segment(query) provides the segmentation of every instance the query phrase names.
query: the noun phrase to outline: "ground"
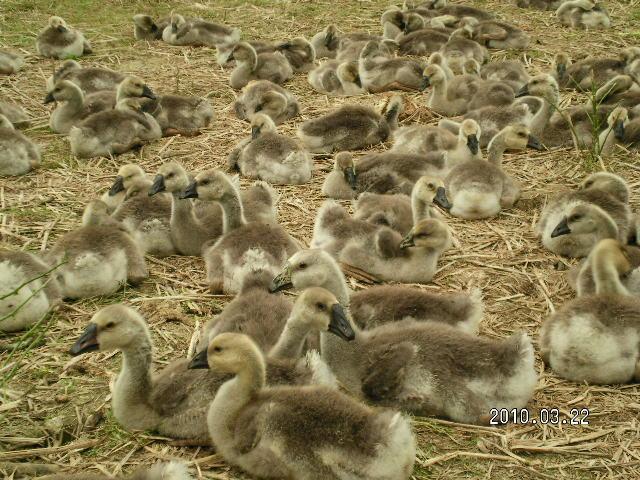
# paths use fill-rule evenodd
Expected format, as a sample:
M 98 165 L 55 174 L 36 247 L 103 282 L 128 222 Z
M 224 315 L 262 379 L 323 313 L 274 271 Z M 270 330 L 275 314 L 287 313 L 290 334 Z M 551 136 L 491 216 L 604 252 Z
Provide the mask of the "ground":
M 160 43 L 135 42 L 131 19 L 135 12 L 161 16 L 174 10 L 239 26 L 245 38 L 278 40 L 300 35 L 310 36 L 332 22 L 346 31 L 361 30 L 380 33 L 379 16 L 390 3 L 386 1 L 242 1 L 84 0 L 3 0 L 0 5 L 0 47 L 16 47 L 29 56 L 26 68 L 16 76 L 0 79 L 0 95 L 23 105 L 34 119 L 26 133 L 43 147 L 43 167 L 25 177 L 0 179 L 0 240 L 3 246 L 38 251 L 49 249 L 59 236 L 78 225 L 84 204 L 108 189 L 119 165 L 135 160 L 152 174 L 166 159 L 179 160 L 191 171 L 223 166 L 231 147 L 250 132 L 247 124 L 234 118 L 231 106 L 235 93 L 228 85 L 229 72 L 215 63 L 215 51 L 203 48 L 179 48 Z M 196 329 L 223 308 L 230 298 L 207 294 L 203 263 L 199 258 L 174 257 L 161 260 L 147 258 L 152 275 L 139 289 L 127 289 L 109 297 L 67 303 L 54 313 L 40 337 L 31 335 L 32 347 L 12 351 L 20 336 L 0 337 L 0 472 L 11 474 L 6 462 L 27 461 L 50 464 L 74 471 L 120 474 L 162 459 L 181 458 L 203 479 L 246 479 L 208 449 L 178 448 L 151 434 L 132 434 L 121 429 L 111 416 L 109 386 L 120 366 L 119 354 L 94 354 L 71 358 L 67 352 L 97 308 L 123 301 L 139 309 L 147 317 L 154 337 L 157 366 L 188 355 Z M 557 407 L 566 419 L 571 408 L 589 408 L 589 425 L 573 426 L 512 425 L 502 428 L 474 427 L 420 417 L 413 421 L 420 445 L 413 479 L 510 478 L 640 478 L 640 388 L 636 386 L 589 386 L 563 381 L 545 369 L 538 358 L 539 384 L 529 408 L 534 419 L 541 409 Z M 603 161 L 572 149 L 506 156 L 506 170 L 522 180 L 524 196 L 517 206 L 488 221 L 461 221 L 448 218 L 456 239 L 454 248 L 445 255 L 433 283 L 425 287 L 434 291 L 456 291 L 474 285 L 482 288 L 486 310 L 480 334 L 500 339 L 522 329 L 537 341 L 540 326 L 547 315 L 574 295 L 565 279 L 565 268 L 573 263 L 543 250 L 532 228 L 547 197 L 560 189 L 573 186 L 590 171 L 604 169 L 623 175 L 633 188 L 632 207 L 638 207 L 638 153 L 624 153 Z M 44 106 L 45 80 L 60 62 L 35 58 L 34 39 L 51 14 L 59 15 L 84 32 L 93 44 L 94 54 L 81 61 L 144 77 L 156 92 L 207 95 L 216 107 L 216 121 L 199 136 L 165 138 L 136 152 L 111 159 L 80 161 L 72 157 L 65 136 L 52 134 L 48 127 L 49 106 Z M 565 51 L 575 58 L 591 54 L 611 54 L 640 40 L 640 1 L 607 1 L 614 27 L 607 32 L 584 32 L 561 27 L 550 12 L 518 9 L 511 1 L 467 1 L 494 12 L 532 34 L 532 49 L 520 56 L 534 73 L 548 70 L 554 53 Z M 312 185 L 280 188 L 279 220 L 298 240 L 309 243 L 315 212 L 323 199 L 319 188 L 332 160 L 319 156 Z M 314 92 L 301 74 L 287 85 L 300 98 L 303 116 L 279 128 L 292 136 L 298 123 L 347 102 L 382 107 L 388 95 L 333 100 Z M 400 123 L 437 121 L 425 106 L 424 94 L 404 94 L 408 104 Z M 494 52 L 494 58 L 519 57 L 516 52 Z M 575 94 L 565 94 L 564 103 L 582 101 Z M 352 280 L 354 288 L 365 287 Z

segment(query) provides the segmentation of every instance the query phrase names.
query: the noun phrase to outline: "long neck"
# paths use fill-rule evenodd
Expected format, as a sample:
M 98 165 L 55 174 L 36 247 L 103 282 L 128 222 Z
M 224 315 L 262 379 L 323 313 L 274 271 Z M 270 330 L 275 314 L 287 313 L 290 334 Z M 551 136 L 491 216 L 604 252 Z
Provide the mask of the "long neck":
M 501 137 L 498 136 L 491 140 L 488 146 L 488 150 L 487 161 L 492 164 L 498 167 L 501 167 L 503 155 L 506 149 Z
M 176 231 L 184 231 L 188 234 L 193 234 L 193 230 L 196 224 L 193 209 L 193 202 L 188 199 L 180 199 L 178 191 L 172 194 L 171 217 L 171 223 L 176 226 Z
M 293 311 L 277 342 L 272 348 L 269 354 L 270 357 L 280 359 L 298 359 L 302 356 L 302 352 L 309 329 L 298 321 L 300 314 Z
M 430 205 L 426 203 L 423 199 L 419 198 L 415 195 L 412 195 L 411 199 L 412 207 L 413 225 L 417 224 L 421 220 L 432 217 L 431 209 Z
M 351 393 L 355 395 L 360 395 L 362 382 L 362 370 L 365 364 L 361 351 L 362 347 L 361 343 L 362 333 L 352 322 L 352 327 L 356 334 L 356 338 L 349 342 L 346 341 L 329 332 L 321 332 L 320 337 L 321 355 L 323 359 L 335 374 L 340 383 Z
M 333 294 L 341 305 L 347 307 L 350 303 L 350 297 L 351 291 L 347 285 L 344 275 L 337 263 L 335 267 L 336 271 L 331 274 L 326 276 L 325 281 L 320 285 L 316 285 L 327 290 Z
M 432 85 L 432 99 L 437 99 L 441 101 L 446 100 L 447 86 L 447 82 L 444 78 L 437 82 Z
M 229 192 L 224 195 L 220 202 L 224 213 L 223 228 L 224 233 L 227 233 L 247 223 L 243 211 L 241 200 L 239 194 L 235 188 L 231 188 Z
M 617 225 L 610 215 L 606 214 L 605 212 L 601 212 L 600 216 L 602 220 L 598 222 L 598 226 L 597 235 L 599 239 L 612 238 L 617 239 L 619 235 L 619 230 Z
M 616 268 L 605 256 L 595 256 L 592 260 L 592 267 L 595 285 L 596 287 L 596 293 L 600 295 L 605 294 L 615 294 L 628 295 L 629 293 L 622 283 Z
M 533 117 L 530 126 L 530 130 L 533 135 L 537 137 L 541 137 L 556 107 L 557 103 L 557 99 L 551 98 L 553 96 L 543 97 L 542 105 Z
M 74 116 L 81 111 L 84 106 L 85 99 L 84 94 L 80 88 L 74 85 L 73 89 L 74 93 L 60 108 L 64 115 L 70 116 Z

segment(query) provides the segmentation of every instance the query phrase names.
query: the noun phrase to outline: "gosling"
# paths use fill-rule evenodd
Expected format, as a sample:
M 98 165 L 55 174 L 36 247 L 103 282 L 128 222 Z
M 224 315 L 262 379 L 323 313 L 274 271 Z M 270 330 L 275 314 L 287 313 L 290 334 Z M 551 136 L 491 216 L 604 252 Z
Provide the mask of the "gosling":
M 0 175 L 11 176 L 23 175 L 29 172 L 33 169 L 39 167 L 41 160 L 39 147 L 25 135 L 15 129 L 12 123 L 5 116 L 0 114 Z
M 72 28 L 61 18 L 57 16 L 53 16 L 49 18 L 48 26 L 39 32 L 36 41 L 36 51 L 40 56 L 61 59 L 65 59 L 69 57 L 79 57 L 83 55 L 92 53 L 91 46 L 82 33 Z

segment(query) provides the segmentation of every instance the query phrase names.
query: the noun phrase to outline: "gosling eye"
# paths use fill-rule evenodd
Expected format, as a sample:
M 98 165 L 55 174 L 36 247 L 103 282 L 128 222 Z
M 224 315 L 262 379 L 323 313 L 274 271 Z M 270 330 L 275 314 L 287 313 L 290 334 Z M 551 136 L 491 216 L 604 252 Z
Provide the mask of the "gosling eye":
M 308 265 L 305 263 L 301 263 L 298 265 L 298 269 L 302 270 L 306 269 Z
M 168 173 L 166 176 L 167 179 L 173 178 L 174 177 L 174 173 Z
M 582 218 L 582 215 L 578 214 L 574 214 L 569 217 L 569 221 L 573 222 L 578 221 Z
M 586 188 L 588 188 L 592 186 L 593 185 L 593 181 L 590 180 L 588 181 L 584 184 L 585 189 Z
M 7 306 L 9 309 L 13 309 L 15 306 L 15 304 L 11 303 L 12 304 L 8 304 Z
M 318 310 L 322 311 L 326 310 L 326 305 L 324 303 L 318 302 L 316 305 L 316 306 L 318 309 Z
M 435 187 L 435 185 L 431 183 L 429 183 L 428 186 L 429 189 L 434 189 Z
M 116 324 L 112 321 L 109 322 L 104 325 L 104 329 L 109 330 L 107 329 L 112 329 L 115 325 Z
M 200 182 L 198 182 L 199 185 L 203 185 L 204 186 L 209 184 L 210 183 L 208 179 L 207 181 L 206 179 Z
M 219 346 L 215 346 L 213 349 L 214 354 L 215 353 L 219 353 L 223 351 L 223 348 Z
M 255 112 L 259 112 L 263 110 L 263 106 L 261 105 L 257 105 L 255 108 Z

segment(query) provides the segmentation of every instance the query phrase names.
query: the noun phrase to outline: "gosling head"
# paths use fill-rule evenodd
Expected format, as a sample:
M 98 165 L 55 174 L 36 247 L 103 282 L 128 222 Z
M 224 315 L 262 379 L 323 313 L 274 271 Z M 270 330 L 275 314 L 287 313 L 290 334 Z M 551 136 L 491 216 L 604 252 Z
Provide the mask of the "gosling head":
M 541 74 L 531 78 L 527 84 L 525 85 L 517 92 L 516 97 L 528 96 L 529 95 L 540 97 L 546 99 L 554 105 L 558 103 L 559 93 L 559 87 L 557 81 L 550 74 Z
M 172 33 L 177 33 L 179 29 L 180 28 L 184 25 L 186 24 L 186 19 L 181 15 L 177 13 L 173 12 L 172 11 L 171 18 L 171 25 Z
M 252 139 L 257 139 L 261 135 L 268 133 L 277 133 L 277 128 L 274 122 L 270 116 L 260 113 L 256 113 L 258 114 L 254 114 L 251 120 L 251 125 L 252 129 L 251 132 Z
M 613 133 L 614 137 L 618 140 L 622 141 L 624 139 L 625 131 L 625 127 L 628 122 L 629 118 L 627 109 L 619 106 L 614 109 L 610 114 L 607 121 L 609 127 Z
M 543 150 L 543 147 L 537 139 L 537 138 L 532 135 L 527 127 L 523 125 L 509 125 L 502 130 L 497 136 L 496 140 L 502 141 L 506 149 L 513 150 L 524 150 L 527 148 L 532 148 L 538 150 Z
M 279 92 L 271 90 L 265 93 L 261 98 L 261 103 L 257 104 L 254 109 L 254 113 L 263 113 L 270 116 L 277 116 L 286 109 L 288 101 L 285 95 Z
M 383 25 L 386 23 L 391 23 L 397 27 L 401 30 L 404 30 L 406 26 L 405 20 L 405 16 L 404 12 L 400 10 L 397 6 L 392 6 L 386 11 L 381 15 L 381 24 Z
M 579 189 L 588 190 L 600 190 L 608 193 L 623 203 L 628 203 L 629 197 L 629 188 L 625 180 L 619 176 L 609 172 L 597 172 L 590 175 L 580 184 Z
M 156 96 L 146 83 L 141 78 L 134 76 L 128 76 L 122 81 L 118 87 L 118 95 L 120 98 L 135 97 L 144 97 L 152 99 L 156 99 Z
M 133 20 L 134 24 L 143 30 L 155 33 L 158 29 L 158 28 L 151 16 L 142 14 L 137 14 L 133 16 Z
M 93 200 L 88 203 L 85 207 L 82 218 L 82 226 L 90 226 L 103 224 L 104 222 L 110 218 L 107 204 L 99 200 Z
M 84 98 L 82 91 L 75 83 L 65 80 L 61 80 L 56 82 L 53 89 L 47 94 L 44 100 L 44 105 L 53 102 L 62 102 L 74 100 L 79 97 L 80 99 Z
M 586 204 L 581 204 L 573 207 L 563 219 L 558 224 L 551 233 L 551 238 L 553 238 L 574 233 L 577 234 L 586 234 L 594 232 L 598 227 L 598 221 L 594 210 L 597 208 Z
M 125 111 L 135 112 L 139 113 L 142 112 L 142 104 L 135 98 L 123 98 L 118 101 L 114 109 Z
M 355 338 L 355 333 L 347 317 L 347 314 L 334 295 L 324 288 L 316 287 L 312 287 L 307 289 L 296 299 L 290 319 L 287 323 L 287 327 L 294 328 L 302 328 L 306 331 L 330 332 L 345 340 L 350 341 Z
M 481 68 L 479 63 L 473 58 L 469 58 L 464 61 L 462 67 L 463 73 L 468 75 L 477 76 L 479 77 Z
M 221 201 L 230 195 L 235 193 L 236 188 L 230 178 L 221 171 L 212 169 L 201 172 L 196 177 L 188 186 L 180 196 L 181 199 L 192 198 L 198 198 L 205 201 Z
M 280 44 L 279 49 L 284 50 L 297 51 L 304 52 L 313 59 L 315 59 L 315 50 L 312 44 L 308 40 L 303 37 L 297 37 L 293 39 Z
M 404 33 L 408 33 L 416 31 L 425 28 L 425 19 L 420 15 L 416 13 L 410 13 L 406 15 L 405 22 L 405 26 L 403 30 Z
M 120 167 L 116 178 L 108 193 L 110 196 L 114 196 L 119 193 L 126 190 L 133 180 L 146 178 L 146 174 L 140 166 L 136 164 L 127 164 Z
M 427 176 L 422 176 L 415 184 L 412 191 L 412 197 L 422 201 L 426 204 L 434 203 L 447 210 L 452 207 L 447 197 L 443 181 L 439 178 Z
M 622 50 L 620 55 L 621 59 L 625 65 L 630 65 L 634 60 L 640 59 L 640 47 L 634 46 L 632 47 L 628 47 Z
M 563 79 L 565 75 L 567 70 L 571 63 L 571 58 L 565 53 L 559 53 L 555 55 L 553 65 L 554 63 L 555 71 L 559 79 Z
M 332 276 L 341 275 L 340 268 L 334 259 L 326 252 L 320 249 L 309 249 L 299 251 L 289 258 L 281 273 L 275 277 L 270 288 L 271 292 L 276 292 L 291 287 L 300 290 L 310 287 L 324 285 L 329 281 Z
M 12 130 L 14 130 L 14 127 L 11 121 L 5 116 L 1 114 L 0 115 L 0 128 Z
M 409 233 L 405 236 L 400 245 L 401 249 L 413 247 L 426 249 L 441 250 L 447 248 L 451 241 L 450 231 L 445 223 L 436 219 L 423 219 L 415 225 Z
M 245 42 L 239 42 L 234 48 L 232 54 L 233 59 L 235 59 L 237 63 L 246 63 L 251 64 L 254 70 L 257 65 L 257 55 L 255 50 L 249 43 Z
M 153 183 L 152 181 L 146 178 L 139 178 L 127 183 L 128 187 L 125 192 L 124 201 L 129 200 L 137 197 L 146 196 Z
M 151 187 L 149 191 L 149 196 L 151 196 L 161 192 L 168 192 L 174 194 L 181 192 L 188 187 L 190 181 L 186 171 L 179 163 L 171 161 L 164 164 L 160 167 Z
M 429 56 L 427 64 L 431 65 L 435 65 L 442 66 L 447 64 L 446 58 L 439 52 L 434 52 Z
M 481 129 L 479 124 L 475 120 L 471 119 L 465 119 L 462 123 L 460 127 L 459 133 L 459 137 L 465 141 L 472 155 L 478 154 L 479 150 L 479 140 L 481 136 Z
M 357 85 L 358 87 L 362 87 L 362 85 L 358 70 L 358 62 L 342 62 L 338 67 L 336 71 L 339 80 L 344 83 L 351 83 Z
M 352 154 L 349 152 L 340 152 L 335 155 L 334 160 L 334 170 L 342 173 L 346 181 L 352 189 L 355 189 L 357 185 L 357 176 L 354 162 Z
M 70 349 L 70 353 L 75 356 L 86 352 L 99 351 L 123 350 L 134 345 L 141 337 L 150 338 L 149 330 L 145 321 L 138 312 L 131 308 L 121 304 L 114 304 L 99 310 L 92 318 L 86 329 Z
M 210 369 L 221 373 L 234 374 L 238 374 L 249 368 L 259 368 L 264 376 L 264 358 L 262 353 L 259 348 L 249 336 L 237 333 L 221 333 L 213 338 L 206 349 L 200 352 L 193 357 L 188 367 L 190 369 Z
M 423 85 L 425 88 L 431 85 L 433 86 L 442 85 L 446 81 L 446 77 L 443 70 L 438 65 L 434 64 L 430 64 L 424 69 L 423 74 Z
M 53 29 L 54 29 L 60 33 L 65 33 L 69 31 L 69 29 L 65 21 L 65 20 L 58 16 L 51 16 L 49 19 L 49 26 Z

